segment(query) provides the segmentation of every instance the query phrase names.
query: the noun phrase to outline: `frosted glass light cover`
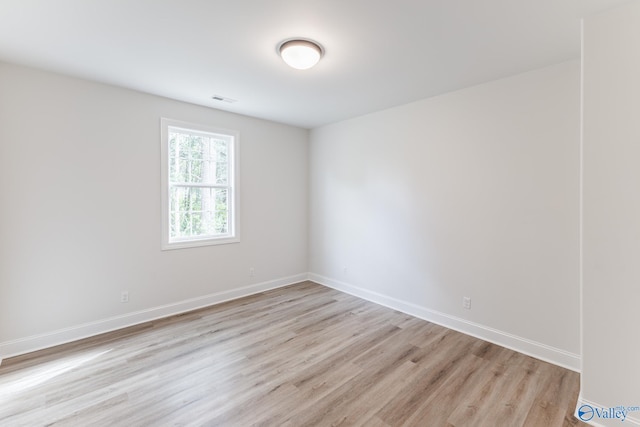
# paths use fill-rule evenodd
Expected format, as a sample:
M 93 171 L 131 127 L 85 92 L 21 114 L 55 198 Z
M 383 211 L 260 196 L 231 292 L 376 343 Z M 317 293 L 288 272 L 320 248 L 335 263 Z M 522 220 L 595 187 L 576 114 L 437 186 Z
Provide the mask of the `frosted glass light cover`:
M 293 68 L 301 70 L 312 68 L 321 59 L 322 51 L 319 46 L 312 42 L 304 40 L 292 40 L 284 43 L 280 46 L 280 54 L 282 58 L 287 64 Z

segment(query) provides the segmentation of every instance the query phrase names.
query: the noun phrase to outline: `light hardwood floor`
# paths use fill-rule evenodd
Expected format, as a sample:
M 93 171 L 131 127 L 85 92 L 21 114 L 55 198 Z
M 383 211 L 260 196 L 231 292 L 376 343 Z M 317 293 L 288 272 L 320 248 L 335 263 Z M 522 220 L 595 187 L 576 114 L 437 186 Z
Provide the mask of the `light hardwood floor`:
M 572 416 L 579 387 L 579 374 L 310 282 L 305 282 L 181 315 L 4 361 L 0 368 L 0 426 L 327 426 L 348 425 L 371 426 L 550 426 L 583 425 Z

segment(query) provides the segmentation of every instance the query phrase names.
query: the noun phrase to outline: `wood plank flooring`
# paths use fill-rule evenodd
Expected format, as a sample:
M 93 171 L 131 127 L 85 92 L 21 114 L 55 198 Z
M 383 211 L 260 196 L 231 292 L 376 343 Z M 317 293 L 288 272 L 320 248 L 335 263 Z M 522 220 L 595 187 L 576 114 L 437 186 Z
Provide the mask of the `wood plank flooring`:
M 230 302 L 4 361 L 0 368 L 0 426 L 355 426 L 382 427 L 397 426 L 565 426 L 584 425 L 572 416 L 579 388 L 579 374 L 310 282 L 306 282 Z

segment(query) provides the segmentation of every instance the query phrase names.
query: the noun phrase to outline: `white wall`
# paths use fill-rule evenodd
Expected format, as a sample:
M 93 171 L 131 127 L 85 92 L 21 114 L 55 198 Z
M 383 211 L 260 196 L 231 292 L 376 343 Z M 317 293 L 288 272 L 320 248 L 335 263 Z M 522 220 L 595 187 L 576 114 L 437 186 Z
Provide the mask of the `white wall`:
M 319 128 L 311 131 L 310 164 L 310 270 L 315 280 L 573 368 L 579 368 L 579 148 L 580 62 L 573 61 Z M 472 310 L 462 309 L 463 296 L 472 297 Z
M 0 63 L 0 358 L 63 341 L 305 278 L 307 269 L 307 207 L 308 131 L 118 88 Z M 162 117 L 239 130 L 241 145 L 241 243 L 236 244 L 168 251 L 160 251 L 160 121 Z M 130 303 L 119 302 L 121 289 L 130 291 Z M 255 267 L 255 278 L 248 277 L 249 267 Z
M 582 401 L 605 407 L 624 405 L 640 406 L 640 311 L 637 304 L 640 299 L 640 2 L 631 2 L 621 7 L 587 18 L 584 25 L 584 92 L 583 183 L 584 187 L 583 214 L 583 366 L 581 392 Z M 619 420 L 609 421 L 597 419 L 602 425 L 621 425 Z M 640 425 L 640 411 L 628 414 Z

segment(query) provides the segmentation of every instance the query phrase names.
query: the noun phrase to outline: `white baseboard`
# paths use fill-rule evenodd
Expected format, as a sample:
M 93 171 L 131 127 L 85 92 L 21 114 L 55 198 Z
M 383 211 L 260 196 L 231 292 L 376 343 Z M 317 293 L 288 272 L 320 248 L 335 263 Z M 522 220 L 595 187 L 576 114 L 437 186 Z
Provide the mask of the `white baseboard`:
M 12 357 L 97 335 L 103 333 L 182 313 L 303 281 L 310 280 L 326 286 L 455 330 L 514 350 L 575 371 L 580 370 L 580 356 L 572 353 L 459 318 L 338 281 L 320 275 L 303 273 L 297 275 L 251 285 L 232 290 L 220 292 L 127 314 L 11 341 L 0 342 L 0 365 L 3 358 Z
M 556 365 L 578 372 L 580 371 L 580 355 L 576 354 L 541 343 L 456 317 L 371 291 L 325 277 L 311 272 L 308 279 L 326 286 L 408 314 L 475 337 L 482 339 Z
M 178 302 L 101 320 L 41 334 L 10 341 L 0 342 L 0 365 L 3 359 L 16 356 L 74 341 L 154 320 L 186 312 L 269 290 L 308 280 L 308 275 L 304 273 L 296 275 L 242 287 L 237 289 L 215 293 Z
M 597 408 L 601 410 L 604 408 L 609 408 L 609 406 L 602 405 L 583 398 L 581 392 L 578 398 L 574 415 L 576 418 L 586 423 L 595 427 L 606 427 L 606 425 L 600 423 L 604 418 L 598 417 L 597 413 L 592 412 L 584 415 L 585 419 L 581 418 L 579 412 L 582 407 L 586 405 L 592 408 Z M 627 414 L 626 418 L 624 420 L 618 419 L 611 419 L 612 421 L 609 425 L 613 424 L 618 425 L 621 421 L 628 425 L 640 426 L 640 411 L 635 411 Z M 586 408 L 587 412 L 591 412 L 589 408 Z M 592 418 L 590 414 L 594 414 Z

